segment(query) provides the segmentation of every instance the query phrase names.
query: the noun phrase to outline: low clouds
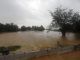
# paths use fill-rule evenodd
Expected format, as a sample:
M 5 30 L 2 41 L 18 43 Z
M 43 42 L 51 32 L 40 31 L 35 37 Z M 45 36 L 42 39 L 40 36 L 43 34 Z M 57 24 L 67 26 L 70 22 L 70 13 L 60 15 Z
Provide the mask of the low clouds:
M 80 1 L 78 0 L 0 0 L 0 22 L 3 23 L 11 23 L 12 22 L 19 25 L 19 26 L 24 25 L 28 26 L 31 25 L 29 26 L 34 25 L 42 25 L 47 26 L 51 21 L 51 17 L 48 10 L 53 10 L 53 12 L 55 8 L 61 4 L 62 5 L 66 7 L 77 9 L 79 9 L 80 7 L 79 8 L 79 3 Z

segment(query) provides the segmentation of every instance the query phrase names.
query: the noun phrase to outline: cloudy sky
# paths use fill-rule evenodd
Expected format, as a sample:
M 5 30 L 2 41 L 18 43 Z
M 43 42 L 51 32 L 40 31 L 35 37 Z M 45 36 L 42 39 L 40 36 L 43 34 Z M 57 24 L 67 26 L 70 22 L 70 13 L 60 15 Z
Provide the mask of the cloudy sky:
M 3 23 L 12 23 L 12 22 L 20 26 L 23 25 L 29 26 L 36 25 L 44 25 L 46 28 L 47 24 L 48 26 L 50 22 L 51 22 L 52 18 L 49 13 L 49 10 L 54 11 L 56 7 L 60 6 L 58 5 L 62 5 L 62 6 L 67 8 L 67 7 L 75 10 L 79 10 L 80 8 L 80 0 L 0 0 L 0 22 Z

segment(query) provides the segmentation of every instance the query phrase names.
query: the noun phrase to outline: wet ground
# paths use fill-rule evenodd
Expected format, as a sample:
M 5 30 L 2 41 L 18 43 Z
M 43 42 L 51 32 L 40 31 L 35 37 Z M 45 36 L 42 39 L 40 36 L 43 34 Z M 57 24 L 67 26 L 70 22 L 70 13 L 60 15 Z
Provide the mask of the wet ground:
M 71 52 L 63 54 L 50 55 L 49 56 L 37 57 L 30 60 L 80 60 L 80 51 L 74 51 L 72 52 Z

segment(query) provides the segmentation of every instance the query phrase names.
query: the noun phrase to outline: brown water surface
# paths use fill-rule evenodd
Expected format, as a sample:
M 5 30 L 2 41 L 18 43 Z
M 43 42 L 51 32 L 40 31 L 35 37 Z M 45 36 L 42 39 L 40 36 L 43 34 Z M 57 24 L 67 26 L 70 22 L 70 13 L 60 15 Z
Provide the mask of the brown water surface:
M 69 45 L 76 44 L 80 43 L 80 36 L 79 38 L 80 35 L 78 34 L 71 33 L 67 33 L 65 38 L 63 38 L 61 37 L 61 33 L 59 32 L 48 32 L 47 34 L 47 31 L 41 32 L 31 31 L 27 31 L 25 32 L 20 32 L 8 33 L 4 33 L 0 34 L 0 46 L 7 46 L 16 45 L 20 45 L 23 47 L 19 50 L 18 51 L 18 52 L 22 52 L 35 51 L 40 49 L 52 47 L 56 47 L 57 45 L 57 41 L 58 41 L 63 45 Z

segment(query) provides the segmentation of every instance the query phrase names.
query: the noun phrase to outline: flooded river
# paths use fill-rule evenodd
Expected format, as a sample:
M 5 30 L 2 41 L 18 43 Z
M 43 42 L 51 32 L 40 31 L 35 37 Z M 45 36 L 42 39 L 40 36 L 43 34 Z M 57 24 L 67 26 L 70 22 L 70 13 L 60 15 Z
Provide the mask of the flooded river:
M 67 33 L 65 38 L 63 38 L 61 37 L 61 33 L 59 32 L 52 32 L 54 31 L 48 32 L 46 31 L 42 32 L 30 31 L 26 31 L 24 32 L 20 32 L 6 33 L 1 33 L 0 36 L 0 46 L 8 46 L 19 45 L 23 47 L 19 50 L 17 51 L 20 52 L 24 52 L 25 51 L 26 52 L 31 51 L 35 51 L 40 49 L 52 47 L 56 47 L 57 45 L 57 41 L 58 41 L 63 45 L 67 45 L 80 43 L 80 35 L 78 34 L 71 33 Z

